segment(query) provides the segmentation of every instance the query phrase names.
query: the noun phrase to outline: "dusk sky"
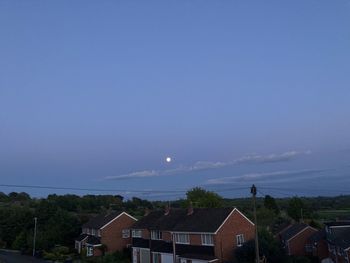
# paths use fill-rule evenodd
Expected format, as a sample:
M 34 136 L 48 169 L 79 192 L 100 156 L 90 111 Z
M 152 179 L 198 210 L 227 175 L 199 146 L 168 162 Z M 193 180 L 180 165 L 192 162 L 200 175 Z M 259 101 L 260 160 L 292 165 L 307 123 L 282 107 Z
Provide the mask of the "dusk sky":
M 106 193 L 165 199 L 175 198 L 192 186 L 202 186 L 229 197 L 250 195 L 248 187 L 255 183 L 262 194 L 277 196 L 298 195 L 330 195 L 349 194 L 350 176 L 350 0 L 239 1 L 214 0 L 140 1 L 11 1 L 1 0 L 0 6 L 0 184 L 31 185 L 114 190 Z M 89 191 L 17 188 L 0 186 L 0 192 L 25 191 L 35 196 L 44 196 L 50 193 L 96 194 L 103 192 Z M 167 155 L 173 159 L 169 164 L 165 160 Z

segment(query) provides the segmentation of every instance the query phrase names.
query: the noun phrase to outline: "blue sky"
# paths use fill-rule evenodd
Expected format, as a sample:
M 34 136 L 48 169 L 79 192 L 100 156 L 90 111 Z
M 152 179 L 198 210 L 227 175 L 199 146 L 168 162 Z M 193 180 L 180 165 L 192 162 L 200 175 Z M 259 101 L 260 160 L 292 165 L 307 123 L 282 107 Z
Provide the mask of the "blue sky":
M 350 159 L 350 0 L 328 1 L 189 1 L 0 1 L 0 175 L 2 184 L 23 184 L 106 189 L 120 189 L 140 191 L 182 190 L 199 185 L 215 190 L 244 187 L 255 183 L 271 195 L 304 194 L 336 194 L 347 193 L 343 186 L 349 183 Z M 34 195 L 44 195 L 51 192 L 64 193 L 68 191 L 24 189 Z M 245 195 L 247 191 L 227 191 L 222 195 L 231 196 Z M 24 190 L 0 187 L 0 191 Z M 167 155 L 174 159 L 171 163 L 164 162 Z

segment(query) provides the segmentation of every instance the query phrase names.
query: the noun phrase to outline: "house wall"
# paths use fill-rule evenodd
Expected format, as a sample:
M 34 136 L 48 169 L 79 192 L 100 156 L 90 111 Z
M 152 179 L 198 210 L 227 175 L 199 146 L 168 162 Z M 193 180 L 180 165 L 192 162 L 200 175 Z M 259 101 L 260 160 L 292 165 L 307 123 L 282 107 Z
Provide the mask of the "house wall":
M 304 231 L 299 234 L 288 241 L 288 243 L 289 251 L 286 251 L 291 255 L 300 256 L 304 256 L 306 255 L 305 246 L 307 243 L 310 236 L 314 234 L 317 230 L 310 227 L 307 227 Z
M 255 231 L 255 226 L 250 222 L 236 210 L 229 216 L 229 217 L 222 227 L 219 230 L 216 236 L 214 236 L 215 251 L 215 255 L 221 262 L 226 261 L 234 261 L 234 249 L 237 249 L 236 235 L 243 234 L 245 241 L 249 240 L 254 239 Z
M 137 221 L 130 217 L 125 214 L 123 214 L 113 221 L 108 225 L 105 228 L 101 229 L 101 243 L 107 246 L 106 252 L 110 253 L 111 252 L 120 251 L 124 249 L 128 244 L 131 244 L 131 238 L 123 238 L 122 235 L 122 230 L 126 229 L 130 229 L 135 222 L 135 221 Z
M 326 241 L 324 240 L 320 240 L 317 244 L 315 254 L 314 252 L 314 256 L 318 257 L 320 261 L 321 260 L 329 257 L 328 246 Z
M 94 247 L 93 250 L 93 256 L 95 257 L 102 256 L 103 255 L 103 251 L 99 248 L 101 247 Z

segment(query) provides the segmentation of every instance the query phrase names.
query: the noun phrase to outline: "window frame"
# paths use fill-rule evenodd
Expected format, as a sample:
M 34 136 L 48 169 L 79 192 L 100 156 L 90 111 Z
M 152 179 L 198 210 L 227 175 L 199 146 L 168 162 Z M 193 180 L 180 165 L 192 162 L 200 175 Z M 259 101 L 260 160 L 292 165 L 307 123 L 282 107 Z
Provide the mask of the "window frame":
M 201 244 L 205 246 L 214 246 L 214 236 L 211 234 L 201 234 Z M 209 240 L 210 242 L 207 241 Z
M 240 247 L 245 243 L 244 234 L 239 234 L 237 235 L 236 236 L 236 241 L 237 247 Z
M 150 232 L 151 240 L 162 240 L 162 232 L 159 230 L 151 230 Z
M 142 238 L 142 230 L 138 229 L 133 229 L 132 232 L 132 237 L 135 238 Z
M 125 238 L 130 238 L 130 229 L 122 229 L 122 238 L 127 239 Z M 142 233 L 141 234 L 142 236 Z
M 190 244 L 190 235 L 187 233 L 174 233 L 174 235 L 175 243 L 180 244 Z M 182 242 L 180 239 L 180 237 L 187 237 L 184 239 L 188 239 L 186 241 Z

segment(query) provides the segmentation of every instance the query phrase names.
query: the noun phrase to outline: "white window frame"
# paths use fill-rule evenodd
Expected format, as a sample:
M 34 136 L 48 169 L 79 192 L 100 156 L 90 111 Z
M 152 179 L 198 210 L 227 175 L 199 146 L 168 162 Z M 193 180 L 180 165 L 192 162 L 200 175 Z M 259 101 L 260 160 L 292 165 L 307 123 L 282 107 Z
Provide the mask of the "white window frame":
M 91 246 L 87 246 L 87 254 L 88 258 L 89 256 L 93 256 L 93 247 Z
M 174 233 L 175 243 L 180 244 L 190 244 L 190 235 L 186 233 Z
M 135 238 L 141 238 L 142 236 L 142 230 L 135 229 L 133 230 L 132 231 L 132 237 Z
M 245 242 L 244 235 L 242 234 L 238 234 L 237 236 L 236 234 L 236 239 L 237 247 L 241 247 L 244 243 Z
M 151 230 L 151 239 L 154 240 L 162 240 L 162 232 L 158 230 Z
M 201 234 L 201 244 L 207 246 L 214 246 L 214 238 L 212 234 Z
M 130 236 L 130 230 L 128 229 L 123 229 L 122 232 L 122 238 L 129 238 Z

